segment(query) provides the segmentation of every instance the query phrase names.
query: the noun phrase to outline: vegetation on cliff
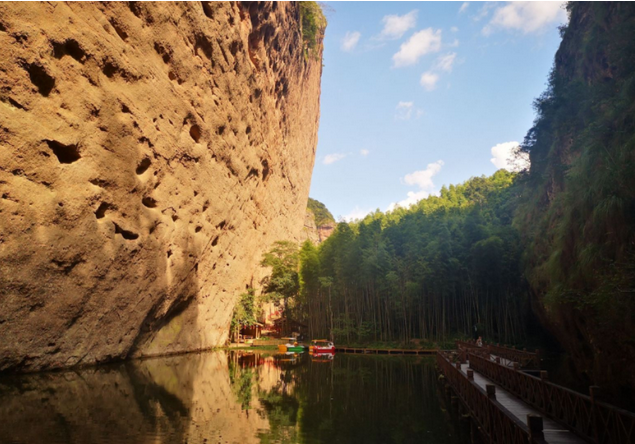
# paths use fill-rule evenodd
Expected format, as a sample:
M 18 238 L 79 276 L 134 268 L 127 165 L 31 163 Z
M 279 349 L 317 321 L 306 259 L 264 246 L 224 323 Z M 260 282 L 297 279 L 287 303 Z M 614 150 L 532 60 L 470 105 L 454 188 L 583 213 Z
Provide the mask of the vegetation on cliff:
M 563 32 L 563 41 L 557 53 L 547 90 L 535 102 L 537 118 L 522 147 L 530 155 L 531 169 L 523 188 L 523 194 L 516 217 L 516 225 L 523 234 L 525 249 L 525 272 L 533 290 L 540 297 L 553 324 L 557 326 L 559 337 L 572 349 L 589 358 L 615 353 L 620 358 L 634 362 L 635 308 L 633 284 L 635 277 L 635 121 L 635 5 L 628 3 L 569 3 L 570 24 Z M 596 362 L 596 368 L 603 372 L 607 371 L 605 363 Z
M 301 1 L 299 3 L 302 27 L 302 34 L 305 47 L 305 55 L 311 55 L 317 57 L 319 47 L 320 48 L 327 22 L 321 7 L 317 2 L 309 1 Z
M 335 221 L 334 217 L 324 204 L 316 200 L 309 197 L 307 207 L 307 209 L 313 213 L 315 220 L 316 226 L 321 226 L 326 225 L 330 223 L 334 223 Z

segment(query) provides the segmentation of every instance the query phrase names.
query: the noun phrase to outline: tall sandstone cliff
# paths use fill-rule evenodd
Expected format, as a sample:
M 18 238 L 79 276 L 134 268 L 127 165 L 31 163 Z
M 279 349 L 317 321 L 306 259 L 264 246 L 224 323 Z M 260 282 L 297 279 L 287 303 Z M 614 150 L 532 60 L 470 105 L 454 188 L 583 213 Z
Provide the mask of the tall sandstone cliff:
M 121 358 L 190 351 L 224 344 L 235 299 L 247 286 L 259 280 L 258 263 L 262 253 L 277 239 L 300 238 L 317 141 L 321 68 L 321 54 L 305 55 L 298 3 L 129 3 L 6 3 L 0 5 L 0 287 L 0 370 L 38 370 L 96 363 Z

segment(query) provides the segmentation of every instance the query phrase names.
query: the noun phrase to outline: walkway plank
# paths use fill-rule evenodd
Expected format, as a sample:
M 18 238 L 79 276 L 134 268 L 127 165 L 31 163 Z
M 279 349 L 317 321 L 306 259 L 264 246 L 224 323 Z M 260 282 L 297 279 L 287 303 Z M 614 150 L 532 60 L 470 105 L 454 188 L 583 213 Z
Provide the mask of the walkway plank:
M 527 414 L 534 414 L 543 416 L 543 430 L 546 442 L 550 444 L 584 444 L 587 442 L 558 423 L 544 416 L 543 414 L 529 406 L 519 399 L 498 385 L 474 371 L 473 375 L 475 383 L 485 390 L 486 384 L 491 384 L 496 386 L 496 400 L 499 402 L 513 414 L 522 422 L 526 422 Z M 469 363 L 461 364 L 461 372 L 467 379 L 467 370 L 469 367 Z

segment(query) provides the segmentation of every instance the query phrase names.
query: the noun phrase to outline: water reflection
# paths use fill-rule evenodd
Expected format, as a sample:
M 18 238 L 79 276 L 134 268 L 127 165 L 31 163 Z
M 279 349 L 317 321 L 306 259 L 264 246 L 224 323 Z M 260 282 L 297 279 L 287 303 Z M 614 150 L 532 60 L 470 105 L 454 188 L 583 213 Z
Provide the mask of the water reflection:
M 442 407 L 432 360 L 412 358 L 341 355 L 331 356 L 285 355 L 222 351 L 218 352 L 139 361 L 81 371 L 27 376 L 0 379 L 0 443 L 269 443 L 422 443 L 455 444 L 469 442 Z

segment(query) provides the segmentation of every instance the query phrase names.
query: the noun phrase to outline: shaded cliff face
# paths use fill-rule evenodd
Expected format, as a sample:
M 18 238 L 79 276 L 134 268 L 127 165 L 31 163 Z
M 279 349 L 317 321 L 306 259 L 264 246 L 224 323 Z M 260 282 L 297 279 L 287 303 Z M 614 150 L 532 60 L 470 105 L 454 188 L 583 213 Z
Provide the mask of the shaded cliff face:
M 225 342 L 235 298 L 252 282 L 262 253 L 276 240 L 300 237 L 317 141 L 321 64 L 321 57 L 304 57 L 298 4 L 286 3 L 190 3 L 162 4 L 134 3 L 96 4 L 0 4 L 0 338 L 0 369 L 36 370 L 94 363 L 123 357 L 188 351 L 220 345 Z
M 635 305 L 633 297 L 635 274 L 635 144 L 635 7 L 632 3 L 610 2 L 572 3 L 568 5 L 570 21 L 557 54 L 548 89 L 536 102 L 538 118 L 523 143 L 530 154 L 531 164 L 516 222 L 525 239 L 526 275 L 536 295 L 537 310 L 563 344 L 573 359 L 576 368 L 592 383 L 608 388 L 620 385 L 635 387 Z

